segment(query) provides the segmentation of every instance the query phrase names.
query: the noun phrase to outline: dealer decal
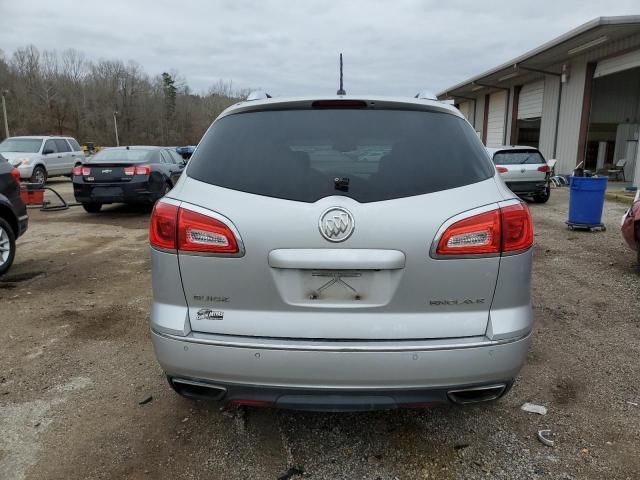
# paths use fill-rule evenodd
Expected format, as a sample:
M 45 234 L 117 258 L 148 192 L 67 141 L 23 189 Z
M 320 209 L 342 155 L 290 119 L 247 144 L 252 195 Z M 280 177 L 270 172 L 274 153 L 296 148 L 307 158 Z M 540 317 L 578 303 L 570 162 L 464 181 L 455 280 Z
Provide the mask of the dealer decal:
M 211 309 L 204 308 L 197 311 L 196 320 L 223 320 L 224 312 L 220 311 L 211 310 Z

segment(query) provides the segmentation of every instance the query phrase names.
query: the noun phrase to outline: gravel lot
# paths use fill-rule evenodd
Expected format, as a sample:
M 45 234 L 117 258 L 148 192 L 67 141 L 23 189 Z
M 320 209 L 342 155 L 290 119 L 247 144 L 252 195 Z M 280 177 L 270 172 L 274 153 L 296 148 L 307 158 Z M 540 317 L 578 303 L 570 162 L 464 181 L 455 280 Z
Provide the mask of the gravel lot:
M 530 205 L 536 222 L 534 293 L 536 332 L 528 360 L 512 392 L 498 403 L 477 406 L 350 414 L 318 414 L 247 408 L 222 411 L 218 404 L 182 400 L 170 390 L 153 356 L 147 324 L 150 299 L 150 276 L 146 237 L 149 211 L 119 206 L 108 207 L 101 215 L 88 215 L 78 206 L 62 213 L 31 210 L 30 231 L 21 239 L 14 269 L 0 280 L 0 479 L 176 478 L 241 479 L 412 479 L 537 478 L 570 479 L 640 479 L 640 277 L 634 273 L 634 255 L 624 244 L 617 227 L 625 206 L 608 202 L 605 214 L 607 232 L 571 232 L 566 229 L 567 190 L 554 190 L 548 205 Z M 536 439 L 538 429 L 553 428 L 557 446 L 548 448 Z M 545 417 L 519 410 L 525 401 L 548 407 Z M 68 180 L 53 180 L 51 185 L 72 197 Z

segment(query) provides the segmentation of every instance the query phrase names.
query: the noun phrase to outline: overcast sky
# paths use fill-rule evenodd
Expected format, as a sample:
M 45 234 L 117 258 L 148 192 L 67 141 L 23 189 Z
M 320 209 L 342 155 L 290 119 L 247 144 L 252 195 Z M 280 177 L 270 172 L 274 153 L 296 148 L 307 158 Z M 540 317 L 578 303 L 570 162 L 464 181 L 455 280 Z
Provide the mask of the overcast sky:
M 438 1 L 398 0 L 323 0 L 229 0 L 0 0 L 0 47 L 8 58 L 17 47 L 33 44 L 40 49 L 79 49 L 90 59 L 136 60 L 151 76 L 175 68 L 195 91 L 200 92 L 219 79 L 231 80 L 237 88 L 262 88 L 278 96 L 294 94 L 335 93 L 337 86 L 337 54 L 343 51 L 345 58 L 345 87 L 348 93 L 411 95 L 422 89 L 439 91 L 510 59 L 595 17 L 640 13 L 639 1 L 540 0 L 523 2 L 514 0 L 442 0 Z

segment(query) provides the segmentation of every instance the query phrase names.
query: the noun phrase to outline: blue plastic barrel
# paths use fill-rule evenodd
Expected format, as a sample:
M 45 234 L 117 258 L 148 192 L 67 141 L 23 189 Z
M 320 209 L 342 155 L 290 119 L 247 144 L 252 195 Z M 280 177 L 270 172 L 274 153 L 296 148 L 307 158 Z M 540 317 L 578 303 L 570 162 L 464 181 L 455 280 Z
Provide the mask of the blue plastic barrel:
M 608 177 L 583 177 L 571 176 L 569 180 L 570 188 L 568 223 L 579 225 L 599 225 L 603 222 L 601 222 Z

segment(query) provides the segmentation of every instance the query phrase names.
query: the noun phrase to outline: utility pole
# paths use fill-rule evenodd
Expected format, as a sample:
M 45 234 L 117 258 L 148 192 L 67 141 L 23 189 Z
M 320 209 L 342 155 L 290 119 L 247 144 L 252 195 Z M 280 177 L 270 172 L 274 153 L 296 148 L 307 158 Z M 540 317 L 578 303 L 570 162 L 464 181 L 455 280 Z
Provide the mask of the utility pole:
M 119 139 L 118 134 L 117 117 L 118 113 L 119 112 L 115 111 L 113 113 L 114 124 L 115 132 L 116 146 L 119 147 Z
M 9 134 L 8 121 L 6 107 L 5 95 L 8 94 L 8 90 L 2 90 L 2 103 L 4 122 L 5 137 L 9 139 Z

